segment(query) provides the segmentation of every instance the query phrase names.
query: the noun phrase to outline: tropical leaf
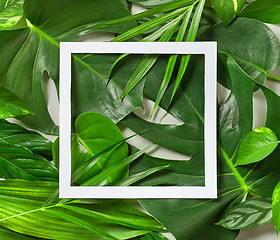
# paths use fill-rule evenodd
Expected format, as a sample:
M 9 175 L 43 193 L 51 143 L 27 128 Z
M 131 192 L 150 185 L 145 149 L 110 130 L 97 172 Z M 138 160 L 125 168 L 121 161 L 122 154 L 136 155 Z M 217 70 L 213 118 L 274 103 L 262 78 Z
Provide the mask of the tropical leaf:
M 253 79 L 262 84 L 266 81 L 267 75 L 271 70 L 276 69 L 280 62 L 279 53 L 280 55 L 279 41 L 273 32 L 264 24 L 258 21 L 247 19 L 239 18 L 226 28 L 220 23 L 210 28 L 204 33 L 198 37 L 199 41 L 218 41 L 218 50 L 220 59 L 225 65 L 226 56 L 230 56 L 234 58 L 247 74 L 251 76 Z M 223 69 L 224 75 L 221 75 L 218 81 L 225 86 L 230 89 L 231 87 L 229 78 L 225 76 L 225 71 Z M 221 65 L 220 68 L 224 68 Z M 254 50 L 251 51 L 252 47 Z
M 280 194 L 280 183 L 279 181 L 275 188 L 273 192 L 272 201 L 272 213 L 274 226 L 277 234 L 278 234 L 280 227 Z
M 23 234 L 50 239 L 65 240 L 78 239 L 108 239 L 109 235 L 114 236 L 110 239 L 127 239 L 142 235 L 152 231 L 161 231 L 161 225 L 157 223 L 154 219 L 125 203 L 120 201 L 109 202 L 95 205 L 78 203 L 77 201 L 69 202 L 67 204 L 56 204 L 45 207 L 42 207 L 43 201 L 58 187 L 57 183 L 43 182 L 33 182 L 17 180 L 0 181 L 0 224 L 12 230 Z M 92 232 L 93 228 L 97 231 Z M 66 215 L 69 219 L 65 219 Z
M 211 0 L 212 3 L 215 10 L 223 22 L 226 27 L 237 15 L 240 12 L 244 5 L 246 1 L 247 0 Z
M 52 159 L 52 142 L 51 142 L 47 139 L 38 133 L 33 131 L 28 130 L 24 128 L 19 125 L 10 123 L 4 120 L 0 120 L 0 139 L 6 143 L 18 145 L 27 148 L 34 153 L 41 155 L 49 159 Z
M 0 85 L 6 88 L 16 95 L 36 115 L 20 118 L 29 125 L 44 132 L 52 133 L 57 132 L 57 128 L 53 123 L 50 117 L 46 106 L 44 94 L 42 88 L 42 80 L 47 75 L 53 79 L 58 86 L 59 48 L 59 41 L 74 41 L 81 35 L 85 34 L 84 30 L 92 24 L 102 21 L 106 21 L 130 15 L 129 11 L 125 7 L 120 0 L 116 0 L 105 2 L 84 0 L 77 2 L 60 0 L 58 1 L 46 1 L 40 0 L 35 2 L 28 0 L 24 2 L 24 14 L 27 19 L 28 27 L 18 30 L 0 32 L 0 57 L 6 60 L 1 64 L 0 71 L 1 76 Z M 78 59 L 74 63 L 87 70 L 95 79 L 95 89 L 98 82 L 103 86 L 104 81 L 101 76 L 83 62 Z M 106 31 L 121 32 L 126 30 L 136 24 L 132 22 L 123 25 L 119 27 L 106 28 Z M 129 112 L 135 108 L 131 101 L 127 100 L 128 109 L 124 107 L 124 111 Z M 108 102 L 119 102 L 112 99 L 113 95 L 111 91 L 108 96 Z M 99 9 L 98 14 L 92 14 L 92 9 Z M 89 95 L 81 94 L 84 98 L 89 99 Z M 83 12 L 82 16 L 75 14 L 77 12 Z M 80 81 L 74 77 L 73 82 Z M 108 87 L 102 94 L 105 96 Z M 128 110 L 131 106 L 132 104 L 132 109 Z M 91 94 L 90 98 L 95 95 Z M 68 23 L 65 25 L 66 19 Z M 19 74 L 22 77 L 18 78 Z M 80 101 L 80 99 L 75 100 Z
M 149 7 L 147 8 L 152 7 L 159 6 L 166 3 L 172 2 L 172 0 L 129 0 L 130 2 L 135 3 L 144 7 Z M 194 2 L 192 1 L 187 1 L 190 2 Z
M 257 1 L 252 2 L 247 6 L 243 10 L 239 15 L 239 16 L 249 18 L 255 19 L 266 23 L 276 24 L 280 24 L 280 17 L 279 13 L 280 9 L 280 5 L 279 1 L 275 0 L 255 0 Z
M 279 141 L 278 140 L 276 135 L 269 128 L 261 127 L 255 129 L 251 132 L 247 134 L 241 143 L 239 148 L 235 165 L 237 166 L 240 165 L 244 165 L 260 161 L 267 157 L 277 146 Z
M 35 181 L 45 180 L 46 181 L 58 181 L 58 172 L 56 168 L 47 160 L 40 156 L 33 153 L 29 150 L 23 147 L 16 145 L 5 143 L 0 141 L 0 166 L 1 164 L 0 173 L 0 177 L 7 179 L 21 179 Z
M 23 15 L 23 0 L 1 0 L 0 3 L 0 30 L 6 30 L 10 29 L 16 25 Z
M 271 222 L 272 218 L 271 199 L 263 198 L 255 198 L 246 201 L 236 206 L 226 213 L 222 220 L 218 224 L 230 229 L 241 229 L 260 226 Z
M 3 87 L 0 86 L 0 94 L 1 92 L 0 101 L 0 119 L 4 119 L 16 117 L 18 116 L 32 114 L 19 98 L 14 94 L 8 90 Z

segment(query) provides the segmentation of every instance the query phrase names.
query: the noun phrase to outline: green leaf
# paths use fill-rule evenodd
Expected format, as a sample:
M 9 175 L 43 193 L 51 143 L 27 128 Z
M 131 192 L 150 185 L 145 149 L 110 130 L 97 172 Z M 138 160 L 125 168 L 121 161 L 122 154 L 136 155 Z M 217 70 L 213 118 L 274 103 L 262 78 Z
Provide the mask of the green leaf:
M 18 116 L 32 114 L 19 98 L 14 94 L 8 90 L 1 86 L 0 87 L 0 94 L 1 92 L 0 101 L 0 119 L 3 119 L 16 117 Z
M 271 222 L 272 220 L 271 199 L 263 198 L 255 198 L 246 201 L 236 206 L 226 213 L 222 220 L 218 224 L 230 229 L 234 229 L 234 230 L 247 228 L 260 226 Z
M 278 0 L 257 0 L 253 2 L 252 2 L 245 8 L 243 10 L 239 15 L 239 16 L 249 18 L 255 19 L 266 23 L 275 24 L 280 24 L 280 17 L 279 13 L 280 9 L 280 4 Z
M 34 238 L 34 237 L 27 236 L 20 234 L 17 233 L 5 228 L 1 226 L 0 227 L 0 235 L 1 239 L 10 240 L 38 240 L 38 238 Z
M 82 0 L 78 2 L 67 0 L 49 1 L 39 0 L 35 2 L 31 0 L 26 0 L 24 4 L 24 14 L 27 19 L 28 27 L 23 29 L 11 31 L 4 31 L 0 32 L 0 57 L 6 60 L 0 65 L 0 85 L 6 88 L 16 95 L 35 115 L 34 116 L 22 117 L 20 119 L 32 127 L 44 132 L 53 133 L 57 133 L 58 128 L 53 123 L 48 112 L 42 87 L 42 80 L 49 76 L 53 79 L 58 87 L 59 61 L 59 41 L 74 41 L 80 36 L 92 31 L 93 30 L 84 31 L 88 28 L 88 24 L 95 24 L 101 21 L 106 21 L 130 15 L 130 13 L 120 0 L 105 0 L 109 2 L 101 2 L 97 0 Z M 95 78 L 95 87 L 105 84 L 104 79 L 86 64 L 80 62 L 75 64 L 80 64 L 88 74 L 93 74 Z M 106 31 L 121 32 L 135 26 L 135 22 L 131 22 L 120 27 L 114 26 L 110 28 L 106 28 Z M 111 100 L 114 96 L 108 88 L 99 93 L 108 96 L 108 102 L 118 102 L 118 98 Z M 133 104 L 127 100 L 128 104 L 120 106 L 128 113 L 140 105 Z M 91 93 L 89 98 L 88 94 L 81 94 L 86 101 L 96 95 Z M 75 76 L 73 76 L 73 85 L 78 81 L 83 81 Z M 98 9 L 98 14 L 92 14 L 92 9 Z M 80 102 L 80 98 L 74 98 L 73 103 Z M 87 82 L 85 89 L 92 89 Z M 74 14 L 78 12 L 83 15 Z
M 16 124 L 13 124 L 8 122 L 4 120 L 0 120 L 0 139 L 7 143 L 12 144 L 18 145 L 29 149 L 30 150 L 34 153 L 38 154 L 45 157 L 49 159 L 52 159 L 52 142 L 51 142 L 47 139 L 38 133 L 33 131 L 28 130 Z
M 49 161 L 38 155 L 34 154 L 29 150 L 23 147 L 15 145 L 4 143 L 0 141 L 0 161 L 1 165 L 0 174 L 2 178 L 9 179 L 22 179 L 36 181 L 44 180 L 49 181 L 57 181 L 58 177 L 58 172 L 56 168 Z
M 57 187 L 58 183 L 42 182 L 33 182 L 18 180 L 11 180 L 7 181 L 0 181 L 0 224 L 16 232 L 24 234 L 49 239 L 62 240 L 83 239 L 81 240 L 94 239 L 99 239 L 104 240 L 108 238 L 101 235 L 88 229 L 89 225 L 93 226 L 118 239 L 129 239 L 151 232 L 145 229 L 148 224 L 150 228 L 160 230 L 161 226 L 151 217 L 124 202 L 118 201 L 110 201 L 99 204 L 83 204 L 78 201 L 69 202 L 64 204 L 55 204 L 44 208 L 42 205 L 44 201 Z M 77 222 L 65 220 L 64 216 L 71 216 L 72 220 L 77 220 Z M 98 217 L 97 216 L 106 215 L 106 219 Z M 80 224 L 87 222 L 88 227 Z M 66 206 L 72 209 L 70 210 L 62 207 Z M 133 227 L 127 227 L 130 223 Z M 118 221 L 123 223 L 115 223 Z
M 274 150 L 277 146 L 279 141 L 273 131 L 272 132 L 269 128 L 261 127 L 255 129 L 251 132 L 247 134 L 241 143 L 240 147 L 238 151 L 237 157 L 235 165 L 237 166 L 240 165 L 244 165 L 252 163 L 261 161 L 274 151 Z
M 78 117 L 75 123 L 75 127 L 76 133 L 72 139 L 72 172 L 80 166 L 90 158 L 106 149 L 114 144 L 124 141 L 124 138 L 122 134 L 116 125 L 109 119 L 100 114 L 96 113 L 84 113 Z M 128 156 L 128 151 L 127 144 L 123 142 L 120 146 L 113 151 L 109 153 L 106 157 L 101 159 L 83 174 L 79 181 L 82 182 L 86 182 L 94 176 L 117 163 Z M 119 171 L 114 174 L 111 174 L 110 179 L 118 179 L 122 177 L 127 175 L 127 166 L 123 166 Z
M 1 0 L 0 3 L 0 30 L 6 30 L 10 29 L 16 25 L 23 15 L 23 0 Z
M 159 233 L 155 232 L 152 232 L 150 233 L 136 239 L 141 240 L 168 240 L 168 238 L 167 238 L 163 235 Z
M 237 20 L 232 23 L 229 27 L 225 28 L 222 23 L 217 24 L 198 37 L 198 41 L 218 41 L 219 58 L 223 59 L 224 55 L 233 57 L 246 73 L 259 83 L 263 84 L 267 77 L 267 72 L 277 68 L 280 64 L 280 57 L 279 59 L 280 52 L 279 41 L 273 32 L 264 24 L 258 21 L 249 19 L 238 18 Z M 218 81 L 230 89 L 230 80 L 225 84 L 225 79 L 222 75 Z
M 272 213 L 274 226 L 277 234 L 277 236 L 280 228 L 280 183 L 279 181 L 275 188 L 273 192 L 272 201 Z
M 246 1 L 247 0 L 211 0 L 212 3 L 215 10 L 223 22 L 226 27 L 237 15 L 240 12 L 244 5 Z
M 154 7 L 162 5 L 173 1 L 171 0 L 128 0 L 131 2 L 142 6 L 145 7 L 149 8 L 150 7 Z M 194 2 L 192 1 L 187 1 L 190 2 Z

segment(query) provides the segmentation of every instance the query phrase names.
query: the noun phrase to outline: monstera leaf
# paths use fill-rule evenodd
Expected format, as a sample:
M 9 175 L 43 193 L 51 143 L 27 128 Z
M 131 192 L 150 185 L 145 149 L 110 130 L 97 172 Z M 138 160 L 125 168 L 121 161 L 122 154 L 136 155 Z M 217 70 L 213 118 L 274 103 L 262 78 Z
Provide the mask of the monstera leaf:
M 57 128 L 52 121 L 47 110 L 45 99 L 42 87 L 42 81 L 48 76 L 52 78 L 58 86 L 59 52 L 59 41 L 74 41 L 81 35 L 85 34 L 85 28 L 89 28 L 89 24 L 93 25 L 101 21 L 106 21 L 127 16 L 130 14 L 120 0 L 116 0 L 105 2 L 84 0 L 79 2 L 67 1 L 33 1 L 27 0 L 24 4 L 24 14 L 27 19 L 28 27 L 19 30 L 5 31 L 0 31 L 0 54 L 1 58 L 6 60 L 1 64 L 0 71 L 0 84 L 16 95 L 35 115 L 21 118 L 21 120 L 28 123 L 28 125 L 40 130 L 51 133 L 57 132 Z M 98 72 L 76 57 L 75 62 L 80 68 L 85 69 L 101 84 L 106 84 Z M 106 31 L 120 32 L 125 30 L 134 25 L 134 23 L 129 23 L 118 27 L 107 28 Z M 124 110 L 128 113 L 136 107 L 131 102 L 127 101 L 130 108 Z M 98 9 L 98 13 L 92 14 L 93 9 Z M 108 101 L 112 101 L 112 93 L 108 97 Z M 77 12 L 83 13 L 81 17 Z M 87 89 L 92 88 L 87 85 Z M 73 79 L 73 81 L 82 81 Z
M 228 230 L 215 225 L 225 210 L 241 202 L 247 194 L 266 196 L 271 196 L 274 187 L 266 189 L 267 184 L 274 186 L 277 182 L 276 174 L 278 174 L 280 169 L 275 167 L 275 160 L 276 152 L 259 164 L 246 167 L 238 167 L 234 166 L 236 154 L 241 141 L 252 128 L 252 97 L 254 82 L 237 64 L 232 58 L 228 56 L 227 67 L 231 80 L 232 92 L 224 104 L 220 106 L 219 117 L 219 150 L 220 154 L 218 164 L 219 173 L 218 177 L 219 187 L 219 196 L 217 200 L 185 200 L 181 199 L 159 200 L 139 200 L 140 204 L 157 219 L 178 239 L 192 239 L 196 238 L 209 239 L 235 239 L 237 232 Z M 189 155 L 191 159 L 185 163 L 181 161 L 181 169 L 173 170 L 172 174 L 166 170 L 141 182 L 141 184 L 163 184 L 180 185 L 183 181 L 192 185 L 203 185 L 203 136 L 201 130 L 203 130 L 203 78 L 201 69 L 204 65 L 196 63 L 189 71 L 187 85 L 181 90 L 183 94 L 178 94 L 176 101 L 170 108 L 169 112 L 181 120 L 183 124 L 178 126 L 157 124 L 148 122 L 134 115 L 125 119 L 123 123 L 136 132 L 146 130 L 144 137 L 167 148 Z M 145 89 L 146 95 L 153 100 L 156 96 L 153 90 L 158 88 L 161 64 L 148 76 L 151 80 L 146 82 L 152 84 Z M 167 161 L 163 159 L 150 159 L 147 155 L 139 163 L 131 168 L 136 171 L 151 167 L 153 163 Z M 237 106 L 239 110 L 239 120 L 237 126 L 233 127 L 233 123 Z M 272 95 L 279 101 L 279 96 L 275 95 L 272 91 L 261 86 Z M 276 129 L 268 118 L 267 123 L 274 132 Z M 165 103 L 169 101 L 167 95 Z M 176 173 L 176 178 L 171 175 Z

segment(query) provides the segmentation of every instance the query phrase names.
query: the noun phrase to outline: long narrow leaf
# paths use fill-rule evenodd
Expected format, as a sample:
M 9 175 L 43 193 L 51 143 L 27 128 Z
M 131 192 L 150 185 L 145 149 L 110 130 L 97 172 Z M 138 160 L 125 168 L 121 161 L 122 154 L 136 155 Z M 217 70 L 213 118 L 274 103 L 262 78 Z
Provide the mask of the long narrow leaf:
M 88 29 L 89 30 L 97 29 L 106 27 L 114 25 L 123 24 L 128 22 L 140 20 L 146 17 L 149 17 L 159 13 L 171 11 L 178 8 L 183 7 L 194 2 L 194 0 L 174 0 L 174 1 L 162 5 L 146 11 L 130 16 L 125 17 L 109 21 L 100 23 L 93 26 L 89 26 Z
M 118 171 L 141 156 L 143 154 L 149 149 L 150 149 L 152 145 L 150 145 L 132 155 L 112 165 L 111 166 L 90 179 L 83 184 L 81 185 L 84 186 L 101 186 L 106 185 L 111 183 L 110 180 L 110 175 Z
M 127 95 L 144 77 L 152 67 L 153 67 L 157 60 L 159 56 L 157 55 L 146 55 L 142 61 L 136 69 L 126 85 L 120 97 L 120 99 L 121 99 Z M 159 40 L 159 42 L 162 42 L 169 41 L 184 15 L 181 15 L 172 21 L 172 25 L 170 27 L 162 36 Z
M 163 26 L 159 28 L 159 29 L 145 37 L 146 38 L 141 39 L 140 42 L 152 42 L 159 38 L 163 36 L 165 32 L 169 30 L 171 28 L 173 28 L 174 23 L 178 20 L 174 19 Z M 108 74 L 108 79 L 107 84 L 109 83 L 110 77 L 115 66 L 124 58 L 130 54 L 122 54 L 114 63 L 111 68 Z
M 132 38 L 149 30 L 159 25 L 176 17 L 186 11 L 189 7 L 183 7 L 185 8 L 181 8 L 174 11 L 155 18 L 136 27 L 120 35 L 112 40 L 111 42 L 116 42 L 125 41 Z
M 186 40 L 187 42 L 191 42 L 195 41 L 199 25 L 205 2 L 205 0 L 201 0 L 196 10 L 193 18 L 191 24 Z M 183 55 L 181 59 L 180 65 L 177 76 L 175 82 L 175 84 L 172 95 L 170 99 L 168 107 L 171 103 L 175 95 L 186 70 L 188 66 L 190 58 L 190 55 Z
M 171 165 L 164 165 L 166 166 L 161 166 L 152 168 L 147 170 L 130 176 L 126 178 L 120 180 L 114 183 L 114 186 L 128 186 L 134 184 L 134 183 L 139 181 L 161 170 L 168 168 Z
M 144 221 L 142 220 L 131 219 L 133 216 L 132 214 L 128 216 L 122 212 L 122 209 L 115 208 L 121 213 L 119 214 L 108 214 L 91 210 L 74 206 L 66 205 L 62 206 L 62 207 L 69 210 L 86 216 L 92 218 L 94 218 L 102 220 L 107 220 L 111 222 L 119 224 L 127 227 L 146 230 L 153 231 L 161 231 L 163 230 L 161 226 L 159 224 L 155 224 L 155 221 L 148 221 L 146 218 Z M 143 217 L 147 217 L 145 216 L 143 215 Z M 135 209 L 130 209 L 133 210 Z
M 166 71 L 159 91 L 154 105 L 153 110 L 151 115 L 153 115 L 159 105 L 164 94 L 168 86 L 172 76 L 177 59 L 178 55 L 171 55 L 169 59 Z M 176 42 L 180 42 L 183 41 L 187 28 L 188 24 L 189 24 L 189 20 L 191 16 L 193 8 L 193 6 L 192 5 L 188 13 L 185 17 L 183 22 L 179 30 L 178 34 L 176 38 Z
M 106 237 L 109 239 L 118 240 L 118 239 L 111 235 L 99 228 L 92 225 L 85 221 L 71 215 L 66 213 L 60 212 L 50 209 L 46 209 L 45 211 L 54 215 L 57 217 L 75 224 L 86 229 L 99 234 L 102 236 Z

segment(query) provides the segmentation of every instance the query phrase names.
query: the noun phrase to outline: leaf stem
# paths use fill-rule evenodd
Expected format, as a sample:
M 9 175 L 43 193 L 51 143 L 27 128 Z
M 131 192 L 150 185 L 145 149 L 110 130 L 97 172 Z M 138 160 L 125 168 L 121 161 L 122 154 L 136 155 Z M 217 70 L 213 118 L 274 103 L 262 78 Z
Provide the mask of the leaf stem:
M 241 186 L 241 187 L 247 194 L 250 190 L 245 181 L 237 170 L 234 166 L 232 162 L 232 159 L 228 157 L 227 153 L 225 151 L 222 146 L 221 146 L 219 142 L 218 144 L 218 148 L 222 156 L 223 157 L 230 168 L 237 180 Z
M 270 73 L 266 72 L 266 75 L 272 79 L 280 82 L 280 78 Z

